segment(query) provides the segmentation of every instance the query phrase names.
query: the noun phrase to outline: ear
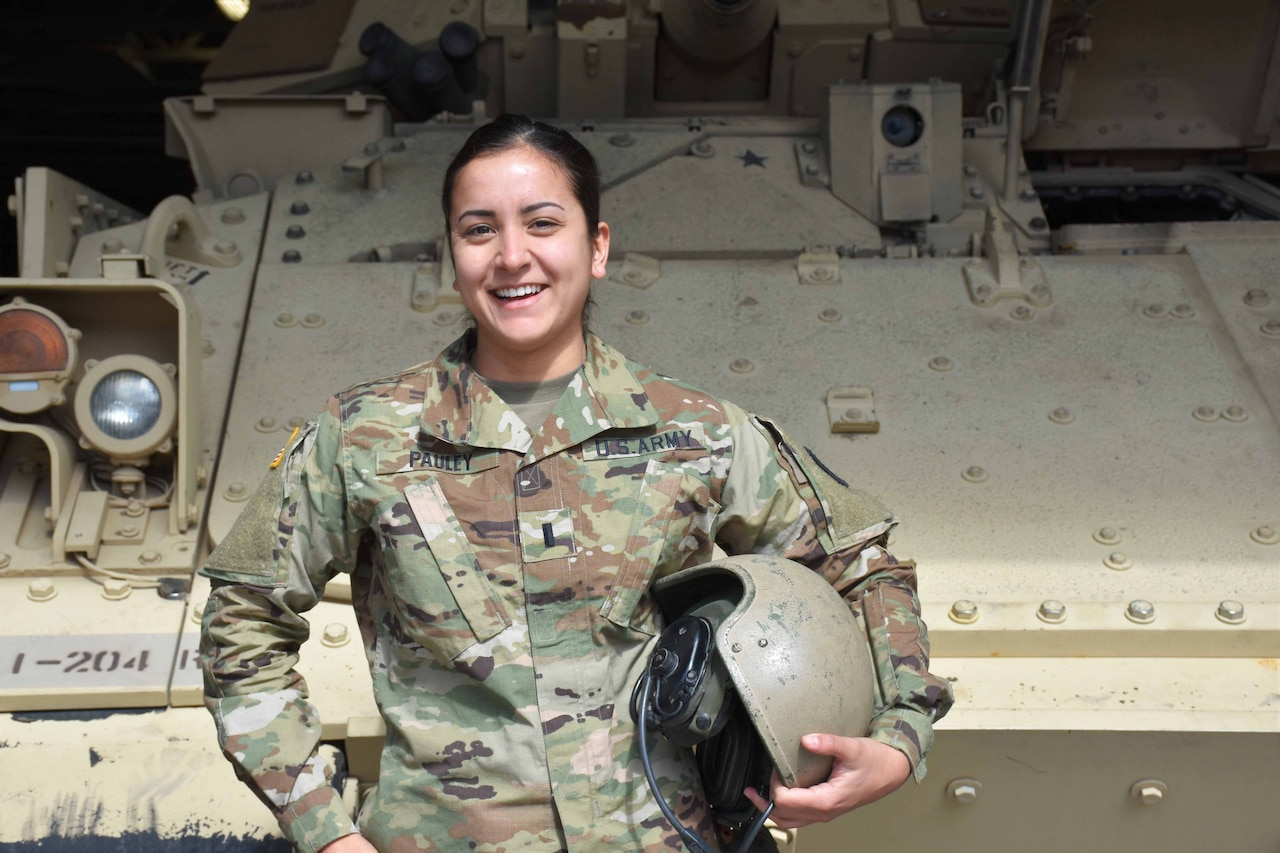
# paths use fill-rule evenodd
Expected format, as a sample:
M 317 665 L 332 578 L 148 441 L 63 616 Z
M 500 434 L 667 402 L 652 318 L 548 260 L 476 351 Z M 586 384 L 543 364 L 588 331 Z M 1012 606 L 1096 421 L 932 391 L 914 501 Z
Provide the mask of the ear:
M 459 291 L 459 288 L 458 283 L 456 277 L 455 277 L 452 283 L 452 287 L 455 291 Z
M 591 274 L 593 279 L 601 279 L 605 278 L 610 244 L 610 232 L 608 224 L 601 221 L 598 225 L 598 230 L 592 241 L 592 259 Z

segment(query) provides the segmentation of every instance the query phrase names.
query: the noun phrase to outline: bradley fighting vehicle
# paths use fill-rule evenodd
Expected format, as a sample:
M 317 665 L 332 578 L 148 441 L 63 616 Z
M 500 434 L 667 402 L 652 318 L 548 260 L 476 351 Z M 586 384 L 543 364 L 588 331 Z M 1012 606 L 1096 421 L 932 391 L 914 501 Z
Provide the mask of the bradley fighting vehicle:
M 0 290 L 0 849 L 279 849 L 269 813 L 232 777 L 201 701 L 196 634 L 208 584 L 193 572 L 225 535 L 282 443 L 339 387 L 429 358 L 460 331 L 438 195 L 444 166 L 474 124 L 507 110 L 548 118 L 572 130 L 600 159 L 614 244 L 609 277 L 596 285 L 595 329 L 632 356 L 783 421 L 833 467 L 899 512 L 894 552 L 916 560 L 936 671 L 952 680 L 958 705 L 939 727 L 926 781 L 831 823 L 789 834 L 793 850 L 1277 851 L 1280 832 L 1280 248 L 1280 2 L 1268 0 L 625 0 L 261 0 L 208 66 L 203 94 L 166 102 L 169 153 L 189 160 L 198 189 L 135 212 L 64 175 L 33 166 L 9 201 L 20 239 L 20 273 Z M 351 611 L 338 585 L 315 612 L 303 661 L 351 807 L 376 776 L 380 728 Z

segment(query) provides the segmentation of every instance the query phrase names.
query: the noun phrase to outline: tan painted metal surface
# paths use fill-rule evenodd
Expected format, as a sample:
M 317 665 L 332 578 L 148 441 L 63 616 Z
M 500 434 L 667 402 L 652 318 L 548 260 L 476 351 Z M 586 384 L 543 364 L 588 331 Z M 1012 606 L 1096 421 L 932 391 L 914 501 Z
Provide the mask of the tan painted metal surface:
M 426 4 L 359 1 L 327 71 L 210 85 L 212 97 L 170 103 L 174 139 L 199 179 L 193 226 L 173 202 L 145 219 L 63 176 L 33 168 L 12 201 L 23 244 L 22 278 L 0 280 L 0 302 L 20 295 L 81 332 L 64 396 L 72 402 L 90 360 L 131 354 L 174 366 L 180 406 L 171 448 L 113 461 L 79 447 L 74 406 L 39 402 L 0 411 L 0 778 L 0 843 L 147 831 L 180 845 L 185 834 L 272 837 L 271 819 L 218 755 L 193 658 L 207 583 L 191 573 L 227 531 L 286 438 L 338 388 L 427 359 L 462 330 L 438 202 L 442 170 L 481 114 L 390 128 L 384 101 L 346 94 L 360 67 L 354 43 L 367 22 L 382 19 L 420 48 L 453 18 L 480 29 L 489 115 L 507 108 L 580 117 L 570 125 L 601 162 L 614 251 L 607 278 L 596 284 L 592 327 L 633 357 L 780 420 L 828 464 L 893 507 L 904 520 L 891 547 L 917 562 L 937 671 L 953 680 L 958 706 L 940 726 L 927 781 L 794 840 L 801 853 L 895 846 L 973 850 L 1276 849 L 1280 688 L 1280 225 L 1280 193 L 1264 181 L 1201 163 L 1204 150 L 1266 155 L 1280 93 L 1275 46 L 1280 7 L 1257 0 L 1226 16 L 1191 0 L 1053 4 L 1021 131 L 1047 171 L 1005 159 L 1011 100 L 991 68 L 1005 57 L 1018 4 L 899 0 L 784 0 L 764 41 L 753 26 L 727 29 L 716 57 L 689 55 L 704 9 L 664 35 L 659 3 L 625 2 L 626 19 L 540 17 L 518 0 Z M 337 582 L 313 615 L 302 664 L 331 739 L 360 783 L 374 782 L 382 733 L 346 588 Z M 1223 222 L 1050 223 L 1046 190 L 1162 191 L 1187 185 L 1233 200 Z M 880 134 L 891 104 L 919 107 L 941 147 L 895 150 Z M 826 87 L 866 78 L 859 108 L 831 107 Z M 956 85 L 963 113 L 936 119 L 927 99 Z M 253 101 L 239 95 L 268 91 L 342 94 L 313 101 Z M 15 373 L 0 403 L 30 392 Z M 1156 166 L 1156 171 L 1104 168 L 1112 161 Z M 64 709 L 105 711 L 72 720 Z

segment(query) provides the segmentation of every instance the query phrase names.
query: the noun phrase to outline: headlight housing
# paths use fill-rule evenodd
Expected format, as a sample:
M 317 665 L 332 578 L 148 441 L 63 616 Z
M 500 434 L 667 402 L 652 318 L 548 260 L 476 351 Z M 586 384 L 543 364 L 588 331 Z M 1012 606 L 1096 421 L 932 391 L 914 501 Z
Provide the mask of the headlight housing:
M 118 355 L 96 362 L 86 362 L 86 373 L 76 393 L 75 408 L 77 422 L 82 433 L 81 446 L 101 452 L 118 461 L 142 460 L 154 453 L 169 451 L 176 421 L 177 393 L 174 377 L 176 369 L 140 355 Z

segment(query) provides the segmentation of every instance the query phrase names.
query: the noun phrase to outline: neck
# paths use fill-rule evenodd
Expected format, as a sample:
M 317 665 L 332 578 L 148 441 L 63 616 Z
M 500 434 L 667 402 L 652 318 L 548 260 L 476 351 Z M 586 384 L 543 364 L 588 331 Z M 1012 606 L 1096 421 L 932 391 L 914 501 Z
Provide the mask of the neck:
M 564 346 L 548 351 L 544 348 L 536 352 L 510 351 L 481 336 L 477 337 L 476 347 L 470 359 L 473 368 L 483 377 L 502 382 L 538 382 L 561 377 L 573 372 L 584 363 L 586 353 L 585 338 L 578 334 Z

